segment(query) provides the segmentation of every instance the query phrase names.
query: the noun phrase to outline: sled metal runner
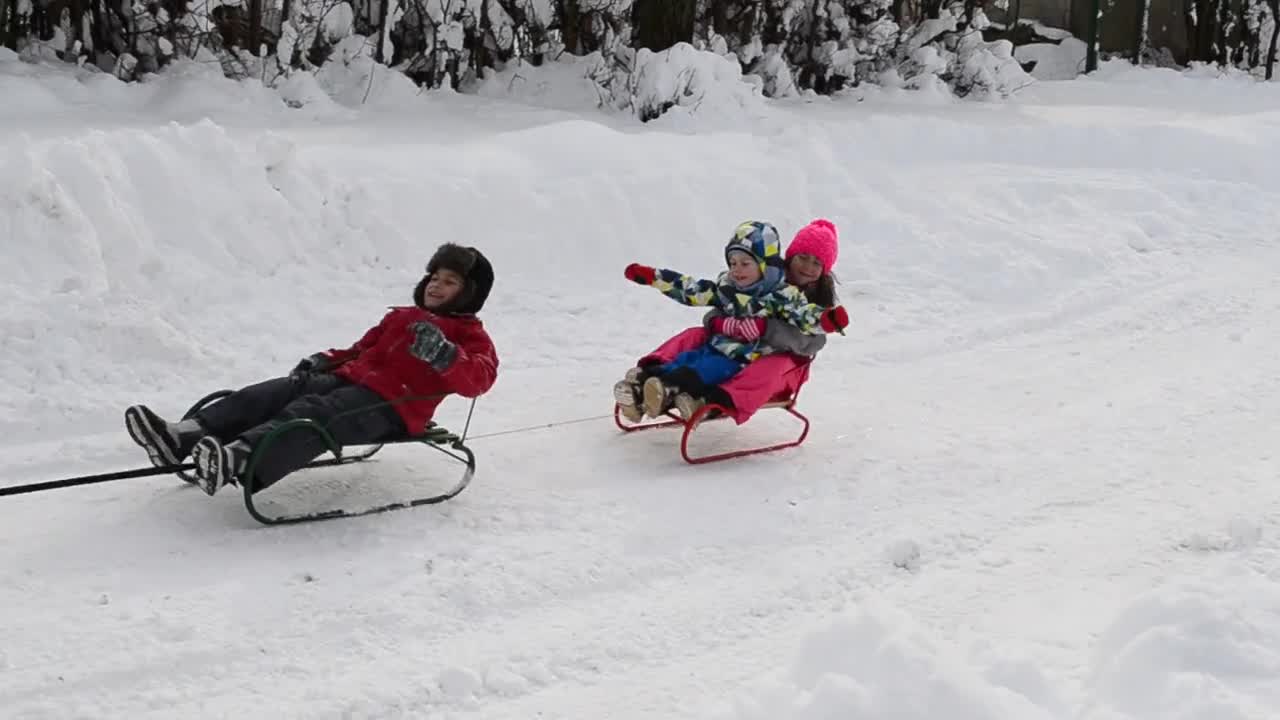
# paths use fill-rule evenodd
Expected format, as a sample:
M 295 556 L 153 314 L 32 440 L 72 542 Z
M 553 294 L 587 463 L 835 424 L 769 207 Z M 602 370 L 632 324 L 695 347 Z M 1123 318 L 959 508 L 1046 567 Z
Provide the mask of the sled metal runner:
M 455 497 L 467 488 L 475 474 L 476 462 L 474 454 L 465 444 L 466 429 L 461 437 L 432 422 L 422 433 L 382 441 L 356 453 L 344 454 L 344 449 L 321 424 L 308 419 L 295 419 L 283 423 L 268 433 L 252 452 L 241 483 L 246 510 L 256 520 L 269 526 L 329 519 L 355 517 L 443 502 Z M 308 513 L 271 516 L 262 512 L 255 503 L 254 471 L 275 441 L 286 431 L 314 432 L 319 434 L 333 457 L 314 461 L 294 472 L 358 463 L 370 459 L 386 445 L 422 443 L 462 464 L 465 468 L 461 477 L 449 490 L 442 493 L 353 510 L 339 508 Z M 197 479 L 191 474 L 197 467 L 189 462 L 83 476 L 0 488 L 0 496 L 21 494 L 149 476 L 175 475 L 188 484 L 197 485 Z M 231 390 L 221 390 L 205 396 L 195 403 L 182 418 L 189 419 L 205 406 L 230 394 Z M 473 398 L 466 422 L 468 429 L 475 402 Z
M 474 455 L 463 443 L 462 438 L 442 427 L 432 424 L 424 434 L 385 441 L 359 454 L 344 457 L 342 449 L 323 426 L 309 419 L 295 419 L 282 424 L 271 431 L 253 451 L 241 482 L 245 507 L 250 515 L 263 524 L 278 525 L 329 519 L 354 517 L 444 502 L 460 494 L 470 483 L 475 473 L 476 463 Z M 333 465 L 361 462 L 371 457 L 384 446 L 393 444 L 422 443 L 463 464 L 465 468 L 463 475 L 452 488 L 443 493 L 356 510 L 334 509 L 301 514 L 269 516 L 260 511 L 254 501 L 254 496 L 257 491 L 254 481 L 256 467 L 269 450 L 273 442 L 282 434 L 290 430 L 311 431 L 320 435 L 335 457 L 327 463 Z M 319 465 L 314 463 L 303 468 L 308 469 Z
M 422 433 L 382 441 L 359 453 L 347 455 L 324 426 L 310 419 L 294 419 L 276 426 L 256 446 L 250 456 L 241 483 L 245 508 L 255 520 L 267 525 L 279 525 L 330 519 L 355 517 L 444 502 L 455 497 L 467 488 L 474 476 L 476 465 L 474 453 L 464 445 L 465 432 L 459 436 L 432 422 Z M 465 468 L 462 476 L 452 488 L 443 493 L 353 510 L 338 508 L 307 513 L 270 516 L 262 512 L 255 502 L 254 495 L 259 491 L 254 482 L 256 468 L 278 438 L 287 431 L 317 432 L 333 457 L 327 460 L 314 461 L 296 472 L 318 467 L 342 465 L 361 462 L 370 459 L 386 445 L 422 443 L 463 464 Z M 210 394 L 196 402 L 183 418 L 192 418 L 203 407 L 232 393 L 232 390 L 222 390 Z M 475 402 L 473 398 L 466 425 L 468 429 Z M 181 473 L 183 480 L 195 484 L 195 478 Z M 339 414 L 339 416 L 364 410 L 360 408 Z
M 626 433 L 675 426 L 683 426 L 680 448 L 681 457 L 689 464 L 702 464 L 797 447 L 806 440 L 810 427 L 810 420 L 796 409 L 796 395 L 781 397 L 762 405 L 760 409 L 781 409 L 802 422 L 803 426 L 799 436 L 793 440 L 760 447 L 729 451 L 716 454 L 697 456 L 691 455 L 689 449 L 690 439 L 697 428 L 705 422 L 731 418 L 729 409 L 715 403 L 708 403 L 702 407 L 687 421 L 670 410 L 665 411 L 661 419 L 631 424 L 621 414 L 621 406 L 616 402 L 614 406 L 614 419 L 617 426 Z

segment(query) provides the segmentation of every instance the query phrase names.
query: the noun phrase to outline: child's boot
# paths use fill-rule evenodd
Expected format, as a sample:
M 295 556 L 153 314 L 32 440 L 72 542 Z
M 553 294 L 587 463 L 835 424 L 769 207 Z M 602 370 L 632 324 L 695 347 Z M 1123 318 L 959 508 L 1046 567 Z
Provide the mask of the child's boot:
M 639 403 L 638 392 L 640 388 L 636 384 L 620 381 L 613 387 L 614 397 L 619 407 L 620 414 L 632 423 L 639 423 L 643 418 L 643 412 Z
M 211 435 L 198 441 L 193 451 L 193 460 L 196 466 L 197 483 L 206 494 L 213 496 L 222 486 L 235 485 L 247 466 L 251 450 L 245 442 L 240 440 L 224 445 Z
M 207 434 L 195 419 L 189 419 L 174 423 L 168 422 L 144 405 L 135 405 L 126 409 L 125 415 L 127 431 L 133 440 L 147 452 L 152 464 L 157 467 L 178 464 L 189 455 L 198 441 Z
M 674 404 L 677 411 L 686 422 L 690 421 L 696 412 L 706 405 L 706 401 L 702 398 L 696 397 L 688 393 L 682 392 L 675 395 Z
M 676 392 L 675 388 L 667 387 L 659 377 L 649 377 L 643 385 L 643 409 L 645 414 L 653 418 L 659 417 L 672 407 Z
M 621 414 L 629 421 L 635 423 L 640 422 L 643 418 L 643 412 L 640 406 L 640 385 L 638 381 L 641 370 L 637 366 L 628 370 L 623 380 L 615 384 L 613 389 L 614 397 L 618 404 Z

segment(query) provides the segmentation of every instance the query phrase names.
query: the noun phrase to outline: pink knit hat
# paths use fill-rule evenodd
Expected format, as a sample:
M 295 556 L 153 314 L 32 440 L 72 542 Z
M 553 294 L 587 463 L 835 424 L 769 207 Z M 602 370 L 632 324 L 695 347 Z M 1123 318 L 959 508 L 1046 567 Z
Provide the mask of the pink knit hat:
M 822 265 L 824 274 L 830 273 L 838 257 L 838 235 L 835 225 L 827 219 L 817 219 L 800 229 L 786 249 L 785 255 L 789 260 L 793 255 L 804 254 L 810 254 L 816 257 Z

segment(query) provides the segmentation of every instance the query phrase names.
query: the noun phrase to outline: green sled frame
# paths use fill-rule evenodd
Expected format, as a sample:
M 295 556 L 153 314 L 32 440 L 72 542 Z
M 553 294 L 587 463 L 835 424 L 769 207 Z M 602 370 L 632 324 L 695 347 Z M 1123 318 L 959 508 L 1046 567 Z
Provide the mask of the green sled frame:
M 344 449 L 321 424 L 309 419 L 296 419 L 285 422 L 268 433 L 252 452 L 241 484 L 246 511 L 256 520 L 265 525 L 282 525 L 331 519 L 356 517 L 445 502 L 462 493 L 469 485 L 475 474 L 476 462 L 474 454 L 465 444 L 465 429 L 462 437 L 432 422 L 421 434 L 385 440 L 358 453 L 344 454 Z M 449 490 L 442 493 L 355 510 L 338 508 L 300 514 L 266 515 L 255 504 L 255 470 L 276 440 L 283 434 L 291 431 L 313 432 L 320 435 L 333 458 L 313 461 L 296 472 L 315 468 L 345 465 L 366 461 L 387 445 L 421 443 L 462 464 L 465 468 L 461 477 Z M 183 417 L 189 419 L 205 406 L 231 394 L 233 390 L 221 390 L 209 394 L 195 403 Z M 195 485 L 197 479 L 184 470 L 176 473 L 185 482 Z M 471 414 L 469 411 L 467 422 L 469 428 Z M 471 408 L 473 413 L 475 402 L 473 398 Z

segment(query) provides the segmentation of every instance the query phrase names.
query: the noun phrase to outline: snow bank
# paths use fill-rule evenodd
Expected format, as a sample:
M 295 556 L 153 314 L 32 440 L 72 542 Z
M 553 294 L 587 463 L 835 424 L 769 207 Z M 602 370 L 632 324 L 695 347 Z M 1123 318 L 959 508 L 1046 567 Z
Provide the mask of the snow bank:
M 1280 578 L 1274 572 L 1276 552 L 1254 565 L 1235 561 L 1203 578 L 1172 583 L 1139 595 L 1115 617 L 1099 638 L 1088 686 L 1094 697 L 1088 718 L 1106 719 L 1237 720 L 1272 717 L 1280 706 Z
M 1273 111 L 1280 100 L 1280 83 L 1266 82 L 1237 69 L 1222 69 L 1199 64 L 1187 69 L 1139 67 L 1126 60 L 1100 61 L 1098 71 L 1074 82 L 1054 83 L 1049 87 L 1034 85 L 1019 92 L 1015 102 L 1050 103 L 1057 105 L 1094 103 L 1111 107 L 1164 113 L 1166 119 L 1175 120 L 1175 114 L 1222 115 Z
M 350 34 L 335 44 L 327 61 L 314 72 L 296 71 L 290 73 L 279 82 L 280 94 L 292 107 L 301 107 L 317 103 L 322 109 L 333 103 L 349 108 L 365 106 L 371 109 L 403 108 L 422 102 L 425 93 L 403 73 L 374 62 L 374 39 Z M 344 3 L 341 7 L 350 7 Z
M 218 63 L 178 60 L 166 67 L 162 73 L 145 76 L 137 82 L 124 82 L 89 65 L 81 67 L 59 62 L 22 62 L 14 52 L 0 47 L 0 122 L 18 124 L 51 123 L 57 126 L 83 125 L 85 112 L 93 112 L 95 126 L 123 123 L 142 114 L 158 122 L 171 121 L 193 123 L 209 117 L 222 122 L 252 118 L 257 123 L 268 117 L 291 123 L 350 117 L 352 109 L 365 108 L 373 110 L 422 108 L 425 96 L 404 74 L 374 63 L 368 38 L 350 35 L 337 43 L 329 60 L 313 72 L 297 71 L 282 75 L 273 66 L 258 77 L 236 80 L 227 78 Z
M 598 52 L 582 57 L 566 53 L 553 60 L 549 60 L 538 66 L 525 62 L 513 61 L 500 70 L 487 68 L 482 70 L 483 76 L 468 91 L 481 97 L 498 100 L 506 100 L 538 107 L 560 110 L 577 111 L 614 108 L 612 96 L 606 88 L 612 81 L 614 71 Z
M 95 125 L 114 122 L 123 117 L 151 116 L 158 119 L 194 122 L 208 116 L 236 113 L 262 118 L 282 115 L 290 111 L 277 92 L 253 79 L 237 81 L 226 78 L 218 64 L 183 60 L 171 64 L 163 74 L 148 76 L 138 82 L 126 83 L 89 65 L 83 67 L 57 62 L 27 63 L 11 51 L 0 47 L 0 98 L 0 122 L 38 127 L 40 123 L 83 126 L 86 112 L 92 111 Z
M 778 679 L 733 701 L 733 709 L 718 716 L 718 720 L 883 720 L 934 720 L 943 717 L 953 720 L 1050 720 L 1060 717 L 1060 700 L 1049 690 L 1047 680 L 1030 664 L 1020 663 L 1016 671 L 1007 664 L 987 673 L 970 658 L 939 641 L 906 613 L 874 598 L 806 637 L 786 679 Z
M 1101 616 L 1108 617 L 1086 661 L 1082 684 L 1018 653 L 1014 644 L 994 645 L 982 639 L 964 648 L 929 631 L 906 611 L 875 595 L 805 636 L 785 675 L 771 676 L 755 689 L 733 699 L 715 717 L 719 720 L 872 720 L 891 717 L 900 720 L 931 720 L 942 716 L 956 720 L 1251 720 L 1272 717 L 1280 701 L 1280 579 L 1274 571 L 1277 554 L 1274 544 L 1256 550 L 1251 542 L 1198 577 L 1190 574 L 1140 593 Z
M 51 425 L 72 422 L 91 429 L 94 412 L 121 400 L 104 394 L 103 388 L 175 386 L 243 371 L 250 355 L 266 356 L 284 364 L 303 347 L 301 332 L 280 331 L 281 347 L 245 347 L 244 329 L 270 327 L 281 308 L 264 309 L 263 319 L 244 320 L 246 299 L 272 297 L 286 302 L 291 289 L 310 283 L 351 281 L 353 270 L 380 257 L 406 263 L 411 255 L 394 253 L 408 243 L 367 211 L 375 199 L 319 168 L 299 165 L 288 140 L 265 133 L 253 144 L 233 140 L 225 129 L 207 121 L 185 127 L 174 124 L 161 130 L 92 131 L 76 138 L 36 141 L 18 136 L 0 146 L 0 205 L 6 209 L 0 251 L 7 260 L 0 269 L 0 332 L 7 338 L 4 400 L 0 400 L 0 430 L 12 441 L 48 434 Z M 314 323 L 320 315 L 303 306 L 288 311 L 294 322 Z
M 1016 47 L 1014 51 L 1014 57 L 1021 62 L 1035 61 L 1035 65 L 1030 71 L 1030 75 L 1037 80 L 1073 80 L 1085 71 L 1085 63 L 1087 52 L 1087 43 L 1074 37 L 1065 37 L 1058 43 L 1032 43 Z

